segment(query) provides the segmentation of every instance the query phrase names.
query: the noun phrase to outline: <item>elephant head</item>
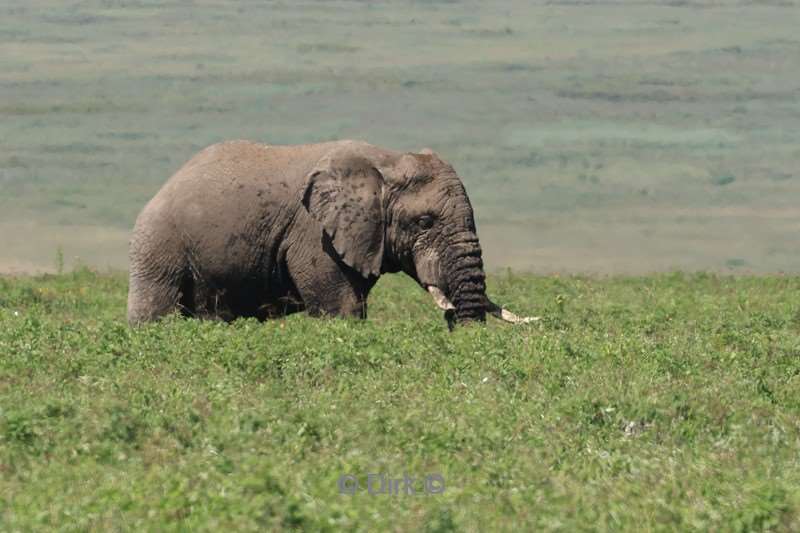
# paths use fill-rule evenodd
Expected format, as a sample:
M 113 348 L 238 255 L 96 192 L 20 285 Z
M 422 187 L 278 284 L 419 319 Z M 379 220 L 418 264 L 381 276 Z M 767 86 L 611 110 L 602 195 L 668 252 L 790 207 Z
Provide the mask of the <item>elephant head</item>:
M 402 154 L 377 150 L 370 145 L 355 145 L 326 156 L 311 174 L 304 194 L 303 205 L 322 226 L 325 234 L 343 262 L 367 278 L 376 277 L 383 272 L 405 272 L 429 292 L 438 306 L 443 310 L 450 326 L 457 322 L 484 321 L 487 312 L 509 322 L 529 322 L 537 319 L 518 317 L 490 301 L 486 294 L 482 250 L 477 234 L 472 206 L 460 178 L 452 167 L 430 150 Z

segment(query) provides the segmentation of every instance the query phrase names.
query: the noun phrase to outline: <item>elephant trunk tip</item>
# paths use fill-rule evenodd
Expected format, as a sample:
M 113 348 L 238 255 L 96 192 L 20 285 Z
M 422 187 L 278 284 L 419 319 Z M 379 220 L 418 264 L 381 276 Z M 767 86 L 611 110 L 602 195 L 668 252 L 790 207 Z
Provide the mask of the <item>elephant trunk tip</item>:
M 460 323 L 474 321 L 481 322 L 485 322 L 486 313 L 485 277 L 482 271 L 478 271 L 472 270 L 461 274 L 450 295 L 455 308 L 455 321 Z

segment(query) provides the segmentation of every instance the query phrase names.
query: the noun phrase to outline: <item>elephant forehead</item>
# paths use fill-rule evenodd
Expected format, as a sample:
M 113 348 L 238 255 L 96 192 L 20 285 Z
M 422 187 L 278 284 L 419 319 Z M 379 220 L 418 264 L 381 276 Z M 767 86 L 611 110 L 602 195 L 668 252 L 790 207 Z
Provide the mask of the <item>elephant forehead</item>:
M 433 155 L 423 154 L 404 154 L 394 163 L 394 172 L 404 180 L 422 184 L 436 179 L 441 175 L 445 175 L 452 172 L 452 168 L 448 165 Z
M 433 211 L 443 215 L 468 203 L 466 199 L 466 193 L 464 187 L 457 178 L 443 179 L 433 180 L 421 186 L 407 192 L 402 198 L 401 203 L 407 212 L 412 214 L 427 211 Z
M 447 202 L 454 199 L 458 199 L 466 196 L 466 191 L 460 180 L 455 175 L 443 176 L 433 180 L 422 187 L 420 194 L 440 202 Z

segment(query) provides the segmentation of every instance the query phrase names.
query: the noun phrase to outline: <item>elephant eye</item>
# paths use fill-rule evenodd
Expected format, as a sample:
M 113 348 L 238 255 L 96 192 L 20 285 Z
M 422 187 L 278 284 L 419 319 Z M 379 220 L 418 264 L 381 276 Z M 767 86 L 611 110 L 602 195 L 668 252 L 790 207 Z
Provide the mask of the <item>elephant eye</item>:
M 429 215 L 424 215 L 419 218 L 418 222 L 419 226 L 423 229 L 430 229 L 433 225 L 433 217 Z

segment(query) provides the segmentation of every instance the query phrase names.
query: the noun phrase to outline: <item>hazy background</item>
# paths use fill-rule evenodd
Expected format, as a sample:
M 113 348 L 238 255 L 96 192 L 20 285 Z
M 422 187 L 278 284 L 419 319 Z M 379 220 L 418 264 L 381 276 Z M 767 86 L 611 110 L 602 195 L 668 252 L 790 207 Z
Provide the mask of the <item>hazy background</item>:
M 794 2 L 636 2 L 524 1 L 262 2 L 94 0 L 80 1 L 4 1 L 0 6 L 0 272 L 56 269 L 61 248 L 67 269 L 78 261 L 99 267 L 126 268 L 127 235 L 138 211 L 172 173 L 199 148 L 222 139 L 247 138 L 280 145 L 355 137 L 396 149 L 433 148 L 458 169 L 472 198 L 489 268 L 598 273 L 644 272 L 670 269 L 771 272 L 800 270 L 800 6 Z

